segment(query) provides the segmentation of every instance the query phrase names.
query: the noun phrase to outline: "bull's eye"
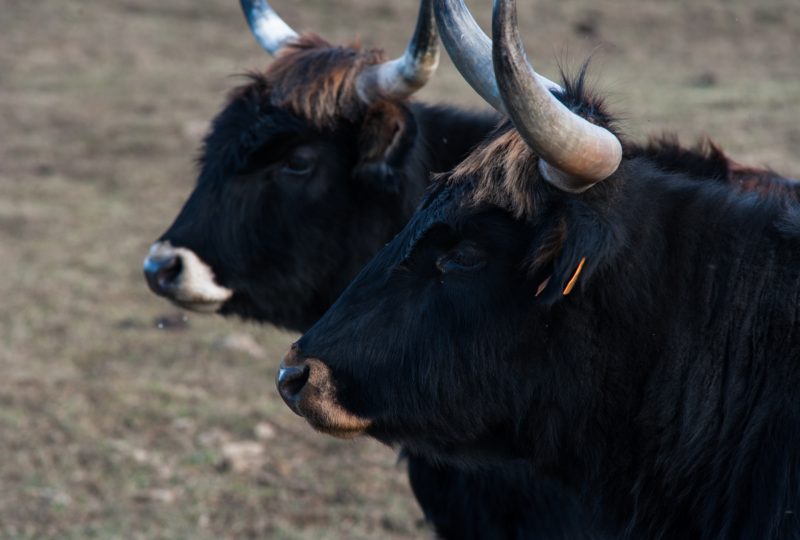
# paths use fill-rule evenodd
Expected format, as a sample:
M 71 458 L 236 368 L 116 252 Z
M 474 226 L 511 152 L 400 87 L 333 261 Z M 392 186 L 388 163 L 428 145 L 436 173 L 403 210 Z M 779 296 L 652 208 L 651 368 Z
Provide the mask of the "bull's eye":
M 316 164 L 316 153 L 309 147 L 302 146 L 295 149 L 290 156 L 287 157 L 283 164 L 282 171 L 287 174 L 294 176 L 306 176 L 312 173 Z
M 465 271 L 473 271 L 481 269 L 486 265 L 487 257 L 487 253 L 472 242 L 465 241 L 459 244 L 437 259 L 436 264 L 437 269 L 442 273 Z

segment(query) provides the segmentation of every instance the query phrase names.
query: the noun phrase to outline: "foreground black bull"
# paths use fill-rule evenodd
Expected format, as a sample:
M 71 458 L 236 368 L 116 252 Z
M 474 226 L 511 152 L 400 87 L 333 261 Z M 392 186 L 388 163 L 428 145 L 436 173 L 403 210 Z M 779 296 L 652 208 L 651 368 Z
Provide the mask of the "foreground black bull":
M 724 183 L 702 182 L 683 172 L 665 172 L 663 161 L 620 144 L 599 101 L 583 92 L 581 84 L 567 84 L 557 103 L 523 58 L 512 1 L 495 1 L 493 63 L 473 49 L 464 54 L 448 43 L 456 64 L 469 64 L 478 75 L 472 83 L 512 120 L 453 172 L 439 179 L 405 229 L 365 268 L 331 308 L 293 347 L 281 367 L 277 387 L 288 404 L 320 431 L 347 438 L 365 434 L 447 462 L 478 466 L 522 463 L 580 497 L 597 530 L 618 538 L 795 538 L 800 536 L 800 416 L 797 411 L 800 395 L 800 213 L 791 198 L 769 194 L 744 196 Z M 461 27 L 443 3 L 437 9 L 440 25 Z M 494 66 L 494 77 L 475 68 L 482 64 Z

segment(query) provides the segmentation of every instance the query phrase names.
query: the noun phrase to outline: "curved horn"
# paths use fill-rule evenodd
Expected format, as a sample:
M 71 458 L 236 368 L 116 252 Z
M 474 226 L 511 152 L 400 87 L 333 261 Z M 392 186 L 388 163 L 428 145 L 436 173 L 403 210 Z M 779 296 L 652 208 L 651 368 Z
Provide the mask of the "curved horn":
M 358 94 L 365 103 L 372 103 L 376 98 L 396 97 L 401 98 L 408 97 L 426 84 L 438 66 L 439 56 L 436 28 L 431 0 L 421 0 L 415 31 L 402 57 L 367 68 L 360 74 L 356 83 Z
M 492 56 L 492 41 L 483 31 L 477 23 L 462 0 L 441 0 L 436 2 L 435 11 L 438 27 L 446 50 L 460 73 L 476 92 L 499 112 L 506 114 L 506 110 L 495 79 Z M 554 91 L 561 91 L 561 86 L 537 74 L 537 78 L 547 88 Z
M 295 38 L 299 35 L 279 17 L 266 0 L 240 0 L 241 6 L 253 34 L 260 45 L 272 55 L 276 55 L 281 48 L 290 40 Z
M 555 98 L 540 81 L 526 57 L 518 27 L 515 0 L 495 0 L 492 20 L 494 72 L 500 92 L 508 113 L 516 128 L 529 146 L 538 154 L 542 161 L 540 167 L 545 178 L 557 187 L 565 191 L 580 192 L 605 179 L 617 170 L 622 156 L 622 147 L 617 137 L 607 130 L 591 123 L 571 111 Z

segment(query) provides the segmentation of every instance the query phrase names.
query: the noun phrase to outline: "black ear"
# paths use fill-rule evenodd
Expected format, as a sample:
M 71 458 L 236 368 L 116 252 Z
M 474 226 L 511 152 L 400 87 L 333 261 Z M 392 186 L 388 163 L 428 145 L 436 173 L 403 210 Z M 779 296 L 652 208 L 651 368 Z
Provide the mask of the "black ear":
M 353 171 L 354 179 L 369 189 L 390 195 L 399 193 L 404 177 L 403 168 L 416 138 L 417 128 L 414 117 L 410 110 L 404 106 L 389 102 L 379 102 L 369 109 L 359 131 L 359 160 Z
M 565 212 L 557 216 L 543 217 L 532 242 L 531 253 L 528 263 L 528 273 L 536 289 L 534 295 L 537 301 L 544 305 L 552 305 L 568 296 L 580 294 L 590 285 L 592 277 L 612 253 L 616 244 L 612 239 L 612 233 L 590 215 L 582 215 L 578 212 Z

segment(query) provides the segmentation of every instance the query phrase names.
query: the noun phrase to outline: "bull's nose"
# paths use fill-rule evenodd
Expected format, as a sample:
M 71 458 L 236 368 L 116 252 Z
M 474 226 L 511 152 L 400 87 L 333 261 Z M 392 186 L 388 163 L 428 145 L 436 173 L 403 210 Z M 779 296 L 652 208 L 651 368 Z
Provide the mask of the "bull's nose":
M 143 269 L 146 280 L 151 290 L 158 295 L 167 297 L 171 297 L 175 289 L 175 287 L 182 270 L 182 265 L 181 258 L 176 253 L 170 252 L 162 252 L 153 253 L 145 259 Z
M 309 378 L 310 369 L 307 364 L 295 365 L 288 366 L 283 363 L 281 363 L 276 379 L 276 383 L 279 393 L 286 404 L 297 414 L 302 416 L 297 406 L 300 399 L 300 395 Z

